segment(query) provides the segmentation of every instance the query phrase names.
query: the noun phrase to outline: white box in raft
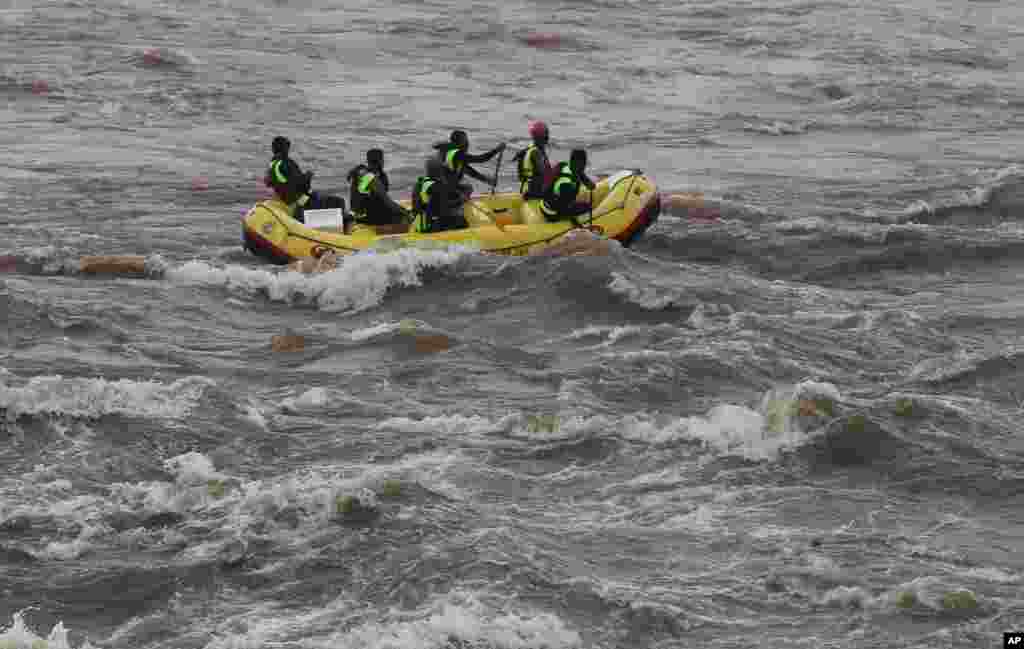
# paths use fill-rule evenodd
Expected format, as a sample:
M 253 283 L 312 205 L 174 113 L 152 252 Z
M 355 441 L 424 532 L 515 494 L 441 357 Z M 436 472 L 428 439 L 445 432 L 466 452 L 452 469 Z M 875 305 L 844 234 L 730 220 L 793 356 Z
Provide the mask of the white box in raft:
M 342 209 L 338 208 L 306 210 L 303 213 L 304 222 L 307 227 L 315 229 L 336 229 L 341 230 L 344 226 Z

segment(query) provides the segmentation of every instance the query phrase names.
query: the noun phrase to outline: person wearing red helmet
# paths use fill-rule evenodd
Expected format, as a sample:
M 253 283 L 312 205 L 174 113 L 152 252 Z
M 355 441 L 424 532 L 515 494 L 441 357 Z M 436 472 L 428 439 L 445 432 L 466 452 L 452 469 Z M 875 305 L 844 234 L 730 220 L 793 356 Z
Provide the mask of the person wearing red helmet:
M 530 145 L 516 154 L 518 176 L 520 181 L 520 192 L 525 201 L 539 199 L 544 197 L 546 188 L 553 175 L 553 170 L 547 155 L 547 145 L 549 141 L 549 133 L 547 125 L 542 121 L 534 121 L 529 124 L 528 131 L 533 141 Z

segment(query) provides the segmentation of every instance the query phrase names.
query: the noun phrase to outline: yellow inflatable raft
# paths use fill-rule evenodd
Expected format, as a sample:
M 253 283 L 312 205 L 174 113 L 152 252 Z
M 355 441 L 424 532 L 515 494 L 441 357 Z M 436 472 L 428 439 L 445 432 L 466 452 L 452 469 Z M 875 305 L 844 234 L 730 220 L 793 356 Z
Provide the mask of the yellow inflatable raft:
M 431 247 L 460 245 L 487 252 L 509 255 L 524 255 L 541 250 L 554 243 L 573 228 L 570 221 L 546 222 L 534 206 L 525 203 L 519 193 L 499 193 L 472 198 L 465 206 L 464 213 L 470 227 L 433 233 L 408 232 L 396 234 L 379 233 L 373 226 L 356 225 L 349 234 L 344 232 L 339 216 L 331 223 L 301 223 L 294 219 L 288 206 L 277 198 L 258 203 L 242 217 L 243 246 L 255 254 L 280 264 L 307 257 L 319 257 L 329 251 L 342 255 L 367 250 L 383 251 L 406 247 Z M 654 183 L 639 171 L 623 171 L 597 182 L 591 198 L 589 189 L 582 188 L 578 197 L 579 202 L 593 205 L 591 212 L 578 218 L 591 231 L 617 240 L 626 246 L 638 237 L 658 218 L 661 208 L 661 197 Z M 410 201 L 400 201 L 408 209 Z

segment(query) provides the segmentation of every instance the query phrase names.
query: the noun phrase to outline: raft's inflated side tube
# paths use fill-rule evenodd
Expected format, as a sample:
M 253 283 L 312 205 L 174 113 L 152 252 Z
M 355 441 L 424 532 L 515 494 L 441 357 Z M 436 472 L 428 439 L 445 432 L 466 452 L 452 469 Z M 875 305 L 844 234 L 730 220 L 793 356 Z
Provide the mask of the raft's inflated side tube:
M 648 229 L 657 219 L 661 211 L 661 197 L 653 182 L 637 170 L 624 170 L 601 181 L 595 189 L 595 195 L 598 199 L 598 204 L 593 210 L 595 215 L 609 213 L 618 211 L 619 231 L 612 236 L 627 248 Z
M 637 218 L 631 226 L 626 231 L 619 235 L 618 240 L 622 243 L 623 247 L 628 247 L 652 225 L 656 222 L 661 212 L 661 194 L 655 191 L 638 213 Z
M 243 217 L 244 246 L 258 255 L 277 263 L 287 263 L 296 259 L 319 256 L 328 250 L 343 255 L 369 249 L 380 251 L 406 247 L 467 246 L 496 254 L 523 255 L 553 244 L 574 226 L 568 221 L 529 224 L 505 221 L 519 213 L 523 198 L 517 193 L 502 193 L 475 199 L 471 205 L 481 226 L 433 233 L 414 233 L 377 235 L 371 226 L 357 227 L 349 234 L 318 230 L 291 219 L 288 206 L 276 198 L 258 204 Z M 622 171 L 598 183 L 594 190 L 593 209 L 578 219 L 592 232 L 629 244 L 644 232 L 660 213 L 660 198 L 654 183 L 637 171 Z M 577 200 L 585 204 L 590 203 L 590 191 L 582 189 Z
M 243 248 L 250 251 L 255 255 L 276 264 L 283 265 L 291 261 L 290 257 L 285 250 L 285 243 L 289 233 L 286 221 L 280 218 L 280 214 L 271 201 L 256 204 L 243 218 Z

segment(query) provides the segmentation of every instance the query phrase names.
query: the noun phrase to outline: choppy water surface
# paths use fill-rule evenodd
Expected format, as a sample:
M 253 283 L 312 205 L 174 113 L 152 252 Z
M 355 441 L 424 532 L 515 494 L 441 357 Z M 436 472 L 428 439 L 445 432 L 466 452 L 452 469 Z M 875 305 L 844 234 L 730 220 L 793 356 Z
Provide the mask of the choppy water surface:
M 0 642 L 3 647 L 174 649 L 701 647 L 999 647 L 1003 631 L 1023 628 L 1024 346 L 1024 174 L 1015 157 L 1024 144 L 1023 11 L 1010 2 L 474 2 L 6 2 L 0 3 L 3 173 L 0 314 Z M 306 276 L 261 264 L 239 248 L 239 215 L 259 197 L 271 137 L 284 133 L 320 188 L 348 194 L 343 175 L 371 145 L 384 148 L 396 193 L 407 192 L 433 142 L 462 126 L 480 151 L 500 141 L 523 146 L 527 120 L 547 120 L 558 160 L 579 144 L 589 149 L 594 173 L 641 167 L 665 193 L 702 190 L 723 216 L 710 224 L 667 213 L 633 248 L 602 257 L 501 259 L 460 251 L 405 251 L 352 257 L 328 275 Z M 86 277 L 75 271 L 82 254 L 145 254 L 147 277 Z M 283 333 L 303 336 L 302 351 L 272 352 L 270 339 Z M 515 186 L 506 160 L 501 185 Z

